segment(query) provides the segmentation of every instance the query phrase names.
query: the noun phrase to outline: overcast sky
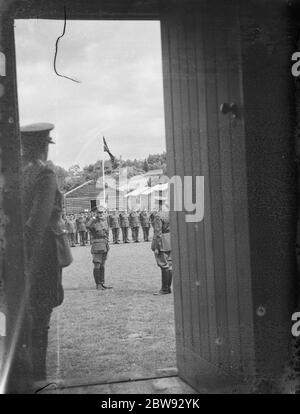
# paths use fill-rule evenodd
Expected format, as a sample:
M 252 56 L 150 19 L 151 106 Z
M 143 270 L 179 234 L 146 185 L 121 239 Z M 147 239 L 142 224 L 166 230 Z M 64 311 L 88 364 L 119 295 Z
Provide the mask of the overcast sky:
M 62 34 L 63 21 L 37 20 L 15 20 L 15 28 L 20 124 L 25 125 L 32 122 L 50 122 L 56 125 L 52 135 L 56 142 L 50 149 L 49 157 L 53 162 L 66 168 L 77 163 L 82 167 L 101 158 L 100 137 L 104 135 L 113 154 L 125 158 L 144 158 L 150 153 L 162 152 L 165 148 L 165 138 L 160 31 L 159 22 L 143 21 L 68 21 L 65 36 L 61 38 L 58 48 L 57 65 L 58 72 L 81 81 L 77 83 L 57 76 L 53 69 L 53 62 L 56 38 Z

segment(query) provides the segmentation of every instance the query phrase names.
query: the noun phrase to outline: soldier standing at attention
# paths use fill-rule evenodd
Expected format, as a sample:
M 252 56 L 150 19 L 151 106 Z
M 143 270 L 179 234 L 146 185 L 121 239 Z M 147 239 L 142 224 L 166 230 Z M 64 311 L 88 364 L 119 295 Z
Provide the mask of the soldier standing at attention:
M 140 214 L 140 220 L 143 231 L 143 233 L 144 241 L 147 242 L 149 241 L 149 237 L 150 221 L 150 216 L 146 209 L 144 209 Z
M 48 331 L 52 310 L 63 302 L 64 294 L 61 281 L 62 271 L 57 252 L 56 237 L 63 232 L 61 215 L 63 198 L 58 188 L 55 173 L 46 163 L 49 143 L 54 143 L 49 135 L 50 130 L 55 127 L 51 124 L 42 123 L 29 125 L 21 128 L 23 163 L 23 192 L 25 233 L 26 263 L 27 274 L 30 279 L 30 289 L 29 302 L 31 318 L 32 367 L 34 381 L 46 380 L 46 357 L 48 342 Z
M 104 211 L 100 206 L 99 210 L 95 209 L 96 211 L 96 217 L 91 218 L 87 226 L 90 232 L 91 236 L 91 251 L 93 258 L 94 269 L 93 270 L 93 274 L 96 285 L 96 290 L 104 290 L 113 288 L 105 285 L 105 264 L 107 257 L 109 249 L 109 227 L 107 221 L 107 219 L 104 214 L 103 215 Z
M 128 233 L 129 225 L 129 216 L 125 210 L 121 210 L 121 212 L 119 216 L 120 218 L 120 225 L 122 232 L 123 243 L 129 243 Z
M 161 274 L 162 286 L 160 291 L 153 294 L 158 295 L 162 295 L 171 293 L 172 273 L 171 243 L 170 238 L 169 212 L 166 202 L 163 207 L 162 211 L 157 212 L 153 215 L 153 219 L 152 224 L 154 233 L 152 241 L 151 248 L 154 253 L 157 264 L 161 269 Z
M 74 247 L 76 246 L 76 222 L 75 217 L 74 215 L 70 215 L 69 222 L 70 220 L 70 232 L 71 246 Z
M 117 209 L 113 211 L 109 218 L 110 226 L 112 230 L 113 238 L 113 242 L 114 244 L 118 244 L 120 243 L 119 239 L 120 225 L 119 218 L 119 214 L 118 209 Z
M 85 238 L 87 244 L 90 243 L 91 245 L 90 240 L 90 233 L 86 227 Z M 91 213 L 89 212 L 87 213 L 85 213 L 85 224 L 87 227 L 87 223 L 90 221 L 91 217 Z
M 65 227 L 68 234 L 68 237 L 69 243 L 71 247 L 75 247 L 75 242 L 74 231 L 75 231 L 73 222 L 72 222 L 70 217 L 68 215 L 63 217 L 65 223 Z
M 80 245 L 85 246 L 86 241 L 85 237 L 86 231 L 86 227 L 84 213 L 80 213 L 80 216 L 76 219 L 77 231 L 79 233 L 80 239 Z
M 130 218 L 129 218 L 131 230 L 132 232 L 132 238 L 135 243 L 139 242 L 139 225 L 140 227 L 139 219 L 139 215 L 136 209 L 130 213 Z
M 79 244 L 79 235 L 77 227 L 77 219 L 79 218 L 79 214 L 77 213 L 73 215 L 75 226 L 75 244 Z

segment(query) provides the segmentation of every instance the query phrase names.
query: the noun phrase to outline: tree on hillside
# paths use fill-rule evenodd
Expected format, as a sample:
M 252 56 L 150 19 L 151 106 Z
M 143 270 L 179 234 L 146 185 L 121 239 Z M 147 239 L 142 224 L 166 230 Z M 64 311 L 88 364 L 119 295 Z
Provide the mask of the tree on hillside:
M 82 173 L 82 171 L 79 165 L 76 164 L 76 165 L 71 166 L 68 170 L 69 176 L 80 176 Z
M 147 161 L 145 158 L 143 165 L 143 170 L 146 172 L 150 171 L 149 170 L 149 166 Z

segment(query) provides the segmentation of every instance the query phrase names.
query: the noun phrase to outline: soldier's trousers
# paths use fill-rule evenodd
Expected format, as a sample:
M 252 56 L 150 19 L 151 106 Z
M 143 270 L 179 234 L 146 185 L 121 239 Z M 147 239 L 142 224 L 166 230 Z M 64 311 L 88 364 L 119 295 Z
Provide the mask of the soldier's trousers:
M 140 241 L 139 240 L 139 227 L 133 227 L 131 228 L 132 234 L 132 238 L 134 242 Z
M 85 245 L 86 241 L 86 233 L 85 231 L 81 231 L 79 232 L 80 238 L 80 243 L 81 245 Z
M 71 246 L 75 246 L 75 233 L 68 233 L 68 236 L 69 242 Z
M 115 243 L 119 242 L 119 233 L 120 229 L 118 228 L 112 228 L 113 239 L 113 243 Z
M 34 380 L 37 381 L 46 380 L 46 361 L 48 341 L 48 333 L 52 309 L 48 307 L 38 307 L 38 309 L 34 308 L 32 316 L 32 363 Z
M 122 228 L 122 233 L 123 243 L 127 243 L 129 242 L 128 233 L 128 227 L 122 227 L 121 230 Z
M 143 233 L 144 241 L 149 241 L 149 229 L 151 228 L 147 227 L 143 227 Z
M 155 257 L 157 264 L 161 269 L 165 269 L 172 270 L 172 262 L 171 251 L 160 251 L 157 253 L 155 253 Z

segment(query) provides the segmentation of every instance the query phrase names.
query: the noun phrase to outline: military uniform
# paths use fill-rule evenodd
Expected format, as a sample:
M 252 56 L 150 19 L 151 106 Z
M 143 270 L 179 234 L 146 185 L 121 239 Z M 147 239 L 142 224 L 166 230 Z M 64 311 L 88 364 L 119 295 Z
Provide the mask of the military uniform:
M 85 239 L 86 243 L 89 243 L 90 241 L 90 236 L 89 232 L 87 228 L 87 223 L 90 221 L 91 217 L 88 213 L 84 215 L 85 219 L 85 225 L 86 229 L 85 234 Z
M 74 221 L 71 220 L 71 218 L 66 217 L 64 221 L 65 221 L 65 227 L 68 234 L 68 236 L 69 242 L 71 247 L 75 247 L 75 225 Z
M 86 227 L 89 229 L 91 237 L 91 251 L 93 259 L 94 267 L 93 274 L 97 289 L 103 290 L 111 286 L 105 286 L 105 264 L 107 257 L 109 249 L 109 229 L 107 221 L 107 218 L 103 216 L 102 217 L 97 217 L 91 218 Z
M 149 240 L 150 221 L 150 217 L 149 213 L 145 210 L 140 213 L 140 220 L 143 231 L 143 233 L 144 241 L 148 242 Z
M 123 243 L 129 243 L 128 233 L 129 225 L 129 216 L 126 211 L 122 212 L 121 212 L 119 216 L 120 220 L 120 225 L 122 232 Z
M 31 319 L 32 363 L 34 380 L 46 380 L 46 356 L 48 341 L 48 332 L 51 315 L 53 308 L 61 304 L 64 296 L 62 285 L 62 269 L 58 262 L 56 239 L 56 234 L 61 234 L 63 225 L 61 216 L 63 196 L 58 189 L 55 173 L 45 162 L 34 157 L 30 162 L 24 163 L 23 170 L 23 191 L 24 209 L 26 260 L 26 266 L 30 283 L 30 311 Z M 50 124 L 35 124 L 31 126 L 21 128 L 22 143 L 23 149 L 36 140 L 37 145 L 44 139 L 47 143 L 52 142 L 48 132 L 54 127 Z
M 85 246 L 86 242 L 86 221 L 84 216 L 82 215 L 80 215 L 76 220 L 77 233 L 78 231 L 80 238 L 80 244 L 83 246 Z
M 132 238 L 134 242 L 139 242 L 139 228 L 140 224 L 139 220 L 139 216 L 138 212 L 134 211 L 133 211 L 130 213 L 129 220 L 132 233 Z
M 69 220 L 70 222 L 70 231 L 71 243 L 72 247 L 75 247 L 76 239 L 76 221 L 74 216 L 71 216 Z
M 119 236 L 120 228 L 119 215 L 117 211 L 115 211 L 109 216 L 109 220 L 110 226 L 112 230 L 113 238 L 113 243 L 115 244 L 119 244 Z
M 166 294 L 171 293 L 172 273 L 172 266 L 171 249 L 170 234 L 169 215 L 169 211 L 161 211 L 154 214 L 152 223 L 154 232 L 152 241 L 151 248 L 154 252 L 157 265 L 161 268 L 161 272 L 162 286 L 158 294 Z

